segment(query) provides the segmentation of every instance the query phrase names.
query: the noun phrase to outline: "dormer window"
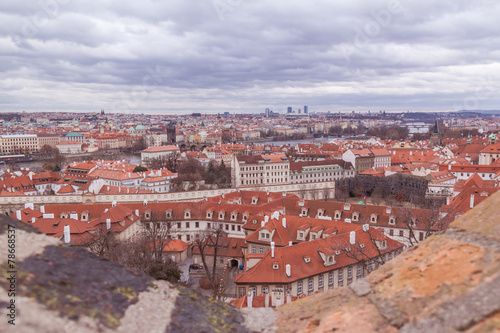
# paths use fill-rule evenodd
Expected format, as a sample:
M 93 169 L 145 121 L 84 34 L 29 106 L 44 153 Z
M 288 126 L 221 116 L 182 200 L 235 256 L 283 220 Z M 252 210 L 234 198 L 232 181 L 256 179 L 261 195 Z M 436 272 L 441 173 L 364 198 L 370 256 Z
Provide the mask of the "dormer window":
M 359 214 L 360 213 L 357 212 L 353 213 L 352 218 L 353 221 L 358 221 L 359 219 Z
M 274 261 L 276 262 L 273 262 L 273 270 L 278 270 L 279 269 L 279 265 L 278 262 Z
M 390 216 L 389 220 L 389 224 L 394 225 L 395 223 L 395 217 L 394 216 Z
M 235 221 L 237 217 L 237 213 L 233 212 L 232 214 L 231 212 L 231 221 Z
M 375 223 L 377 222 L 378 216 L 377 214 L 372 214 L 370 218 L 370 222 Z
M 253 224 L 257 224 L 257 220 L 253 220 L 252 222 Z
M 305 200 L 299 200 L 298 203 L 299 208 L 300 207 L 304 207 L 305 202 L 303 201 Z
M 188 219 L 191 218 L 191 212 L 190 210 L 186 210 L 184 213 L 184 218 Z
M 303 240 L 304 238 L 304 232 L 303 231 L 299 231 L 298 234 L 298 239 Z
M 210 210 L 206 212 L 206 217 L 207 219 L 211 219 L 213 216 L 213 211 Z
M 361 249 L 365 248 L 365 247 L 364 243 L 359 243 L 359 245 Z
M 243 214 L 242 219 L 245 223 L 248 219 L 248 214 Z
M 302 216 L 306 216 L 308 211 L 308 209 L 304 207 L 302 209 L 302 213 L 301 211 Z
M 220 219 L 224 219 L 225 213 L 223 212 L 219 212 L 218 218 Z
M 318 209 L 317 214 L 318 217 L 324 216 L 324 209 Z
M 252 201 L 251 204 L 256 205 L 258 202 L 258 197 L 252 197 Z
M 316 233 L 311 233 L 310 236 L 311 241 L 312 240 L 316 239 L 317 235 Z
M 145 219 L 148 220 L 151 218 L 151 209 L 150 211 L 149 209 L 145 211 Z
M 310 263 L 311 259 L 310 261 L 310 257 L 306 256 L 303 256 L 304 262 L 306 263 Z
M 165 213 L 167 219 L 173 218 L 172 217 L 172 210 L 170 209 L 168 209 Z
M 339 220 L 341 217 L 341 212 L 337 210 L 338 211 L 335 211 L 334 219 L 337 220 Z
M 336 255 L 340 255 L 340 250 L 336 250 L 335 253 Z

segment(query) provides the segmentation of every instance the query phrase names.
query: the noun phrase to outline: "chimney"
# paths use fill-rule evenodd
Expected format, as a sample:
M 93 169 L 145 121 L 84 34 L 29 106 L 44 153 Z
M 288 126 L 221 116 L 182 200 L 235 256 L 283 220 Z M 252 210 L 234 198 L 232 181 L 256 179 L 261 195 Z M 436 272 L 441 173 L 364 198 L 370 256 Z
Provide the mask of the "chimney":
M 265 221 L 261 221 L 261 227 L 264 227 L 265 225 Z
M 451 164 L 448 164 L 448 170 L 451 171 Z
M 70 244 L 71 240 L 70 230 L 70 226 L 69 225 L 65 225 L 64 228 L 64 243 L 66 244 Z
M 283 198 L 284 197 L 286 197 L 286 193 L 284 190 L 282 193 Z
M 108 231 L 111 227 L 111 221 L 108 217 L 106 220 L 106 227 Z
M 31 223 L 35 223 L 36 220 L 34 216 L 33 218 L 32 216 Z
M 267 196 L 269 196 L 270 191 L 268 189 L 267 192 Z
M 223 194 L 222 192 L 222 198 L 226 197 L 225 196 L 224 192 Z
M 292 246 L 293 242 L 291 241 L 290 240 L 288 246 Z
M 350 234 L 350 239 L 349 241 L 351 245 L 355 245 L 356 239 L 356 235 L 355 231 L 351 231 Z
M 148 201 L 146 199 L 143 201 L 143 205 L 146 206 L 148 205 Z
M 411 151 L 410 151 L 409 154 L 411 157 L 413 152 Z
M 289 277 L 291 277 L 291 266 L 290 264 L 286 264 L 286 275 Z
M 45 208 L 42 204 L 42 206 L 40 206 L 40 211 L 43 215 L 45 212 Z
M 137 208 L 135 211 L 135 215 L 138 216 L 139 216 L 139 211 Z
M 247 306 L 248 308 L 252 308 L 253 298 L 253 293 L 251 292 L 249 292 L 247 298 Z
M 265 215 L 264 218 L 264 223 L 267 223 L 269 220 L 269 216 Z
M 286 219 L 284 216 L 282 219 L 282 224 L 283 228 L 287 229 L 285 228 L 287 228 Z
M 474 208 L 474 194 L 472 194 L 470 198 L 470 209 Z
M 115 207 L 117 203 L 116 201 L 112 201 L 112 207 Z
M 386 214 L 391 214 L 392 210 L 390 206 L 387 206 L 386 209 Z
M 34 210 L 34 204 L 32 203 L 25 203 L 24 208 L 27 209 L 25 208 L 29 208 L 33 210 Z
M 19 220 L 21 220 L 21 211 L 20 210 L 16 210 L 16 218 Z
M 271 257 L 274 258 L 275 242 L 272 241 L 271 244 Z

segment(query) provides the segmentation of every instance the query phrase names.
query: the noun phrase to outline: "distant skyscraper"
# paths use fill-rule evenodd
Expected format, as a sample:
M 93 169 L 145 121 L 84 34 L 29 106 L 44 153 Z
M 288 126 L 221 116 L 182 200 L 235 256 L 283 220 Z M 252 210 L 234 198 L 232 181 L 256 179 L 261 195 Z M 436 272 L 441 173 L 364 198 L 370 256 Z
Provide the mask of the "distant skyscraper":
M 268 108 L 266 108 L 265 111 L 265 117 L 269 117 L 270 113 L 270 109 Z
M 290 106 L 288 107 L 287 108 L 287 112 L 288 114 L 292 113 L 292 107 Z
M 304 106 L 304 114 L 307 114 L 308 112 L 308 106 Z

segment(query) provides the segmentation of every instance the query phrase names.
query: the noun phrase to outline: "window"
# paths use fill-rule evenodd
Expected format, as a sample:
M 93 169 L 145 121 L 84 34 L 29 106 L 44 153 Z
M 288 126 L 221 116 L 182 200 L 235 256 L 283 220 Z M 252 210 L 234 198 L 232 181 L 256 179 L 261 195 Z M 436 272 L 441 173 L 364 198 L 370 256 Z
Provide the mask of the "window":
M 185 224 L 186 228 L 190 228 L 190 222 L 185 222 Z
M 357 275 L 359 278 L 362 274 L 362 267 L 363 266 L 359 265 L 357 267 Z
M 262 293 L 264 294 L 268 294 L 269 290 L 267 286 L 263 286 L 262 289 Z
M 404 236 L 404 231 L 402 230 L 399 231 L 399 236 L 402 237 Z
M 254 296 L 256 296 L 257 290 L 256 292 L 256 287 L 249 287 L 249 292 Z
M 343 272 L 344 271 L 340 270 L 338 272 L 338 281 L 341 282 L 343 281 Z
M 347 275 L 348 279 L 352 279 L 352 267 L 349 267 L 348 270 L 348 274 Z
M 312 287 L 314 287 L 313 283 L 313 279 L 309 279 L 308 282 L 308 291 L 311 292 L 312 292 L 314 288 Z
M 264 253 L 264 248 L 263 247 L 259 247 L 259 253 L 262 253 L 260 254 Z
M 190 241 L 190 235 L 186 235 L 186 241 Z
M 299 281 L 297 285 L 297 294 L 299 295 L 303 293 L 303 285 L 302 281 Z
M 252 245 L 251 249 L 251 253 L 255 254 L 256 252 L 256 246 L 254 245 Z
M 320 275 L 318 278 L 318 286 L 319 288 L 323 288 L 324 284 L 323 277 L 323 275 Z
M 195 222 L 195 228 L 199 228 L 199 222 Z

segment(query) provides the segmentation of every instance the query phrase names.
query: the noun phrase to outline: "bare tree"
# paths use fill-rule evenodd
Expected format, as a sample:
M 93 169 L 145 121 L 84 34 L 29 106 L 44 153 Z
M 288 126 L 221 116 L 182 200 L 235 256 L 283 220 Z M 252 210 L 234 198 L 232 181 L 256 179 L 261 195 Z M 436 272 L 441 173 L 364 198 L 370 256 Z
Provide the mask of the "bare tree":
M 211 288 L 214 293 L 214 298 L 221 300 L 223 297 L 223 288 L 221 288 L 221 281 L 222 277 L 221 270 L 217 267 L 219 246 L 221 238 L 226 236 L 227 234 L 223 229 L 223 225 L 215 222 L 212 227 L 200 232 L 196 235 L 192 246 L 196 248 L 199 251 L 203 265 L 203 267 Z M 208 256 L 212 257 L 213 259 L 212 263 L 208 263 Z M 208 249 L 213 249 L 213 255 L 211 250 L 209 255 Z
M 107 229 L 104 224 L 98 224 L 94 230 L 90 231 L 90 239 L 83 245 L 87 247 L 95 254 L 102 257 L 107 257 L 108 253 L 113 250 L 118 246 L 118 242 L 116 238 L 114 233 Z
M 434 232 L 442 230 L 445 228 L 445 220 L 441 217 L 438 209 L 414 209 L 407 207 L 403 208 L 397 208 L 395 215 L 396 221 L 403 223 L 408 231 L 406 238 L 411 246 L 416 244 L 430 236 Z

